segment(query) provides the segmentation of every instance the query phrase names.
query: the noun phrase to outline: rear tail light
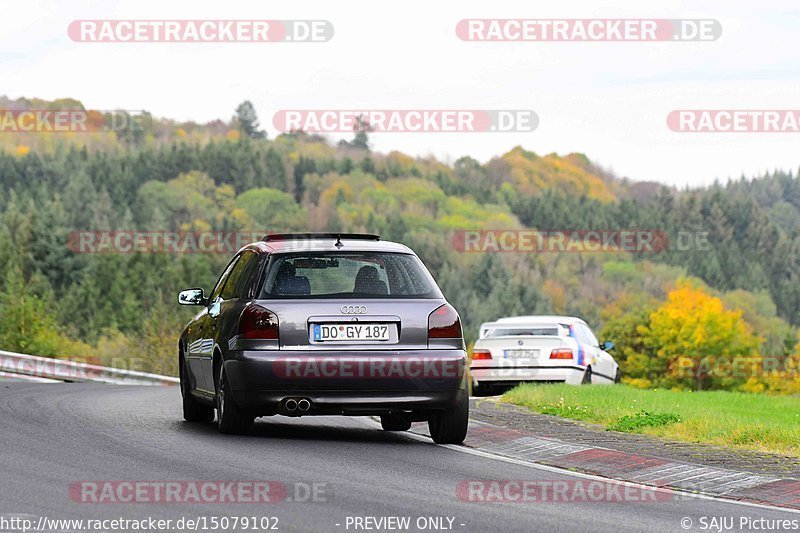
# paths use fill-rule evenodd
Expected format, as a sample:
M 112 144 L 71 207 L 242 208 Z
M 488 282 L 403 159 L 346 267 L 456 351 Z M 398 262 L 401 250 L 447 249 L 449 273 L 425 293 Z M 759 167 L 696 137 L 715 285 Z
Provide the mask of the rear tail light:
M 278 319 L 274 313 L 259 305 L 252 304 L 244 308 L 239 321 L 238 335 L 240 339 L 273 339 L 277 340 L 279 338 Z
M 573 359 L 573 353 L 571 349 L 567 348 L 559 348 L 551 350 L 550 359 Z
M 482 349 L 474 349 L 472 355 L 472 360 L 488 360 L 492 359 L 491 351 Z
M 462 338 L 462 331 L 460 319 L 455 309 L 450 304 L 444 304 L 429 314 L 428 325 L 428 339 L 458 339 Z

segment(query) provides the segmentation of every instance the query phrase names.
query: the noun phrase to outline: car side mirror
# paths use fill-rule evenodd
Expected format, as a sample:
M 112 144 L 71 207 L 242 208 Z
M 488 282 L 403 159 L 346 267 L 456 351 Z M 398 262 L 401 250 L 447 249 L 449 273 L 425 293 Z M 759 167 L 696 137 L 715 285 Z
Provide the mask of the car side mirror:
M 602 346 L 602 347 L 605 351 L 609 351 L 613 349 L 614 347 L 614 343 L 610 341 L 605 341 Z
M 202 288 L 197 288 L 195 289 L 190 289 L 184 290 L 179 293 L 178 300 L 179 305 L 207 305 L 207 300 L 204 295 L 204 292 Z

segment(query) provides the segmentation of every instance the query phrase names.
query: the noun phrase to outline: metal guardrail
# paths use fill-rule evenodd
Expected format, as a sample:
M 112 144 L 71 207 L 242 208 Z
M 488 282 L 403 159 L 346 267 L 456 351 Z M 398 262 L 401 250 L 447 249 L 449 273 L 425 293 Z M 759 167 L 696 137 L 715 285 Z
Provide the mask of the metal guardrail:
M 0 381 L 2 381 L 2 378 L 9 378 L 16 381 L 22 381 L 42 383 L 61 383 L 60 381 L 52 379 L 13 373 L 8 372 L 0 371 Z
M 52 382 L 97 382 L 121 385 L 172 385 L 180 383 L 178 378 L 131 370 L 126 370 L 70 361 L 4 351 L 0 351 L 0 375 L 11 377 L 15 376 L 33 378 L 37 381 Z

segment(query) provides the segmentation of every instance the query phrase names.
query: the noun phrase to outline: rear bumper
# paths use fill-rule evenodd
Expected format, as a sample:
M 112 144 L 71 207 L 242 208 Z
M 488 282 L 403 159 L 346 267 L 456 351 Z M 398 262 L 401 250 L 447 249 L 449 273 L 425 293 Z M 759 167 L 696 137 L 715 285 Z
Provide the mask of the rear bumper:
M 474 385 L 497 383 L 536 382 L 547 382 L 580 384 L 585 371 L 585 367 L 569 365 L 561 366 L 542 366 L 490 367 L 471 367 L 470 374 Z
M 426 391 L 413 390 L 405 391 L 391 391 L 371 390 L 361 391 L 321 390 L 309 391 L 302 390 L 282 391 L 257 390 L 253 391 L 240 391 L 234 395 L 236 404 L 256 415 L 291 414 L 295 416 L 320 415 L 341 415 L 362 416 L 414 411 L 420 413 L 439 411 L 455 406 L 469 395 L 465 387 L 461 389 Z M 295 411 L 288 414 L 282 410 L 283 401 L 289 398 L 310 400 L 311 408 L 306 412 Z
M 253 350 L 249 351 L 230 352 L 225 364 L 225 372 L 231 387 L 231 393 L 237 405 L 254 413 L 265 415 L 281 412 L 282 402 L 288 398 L 304 398 L 311 402 L 313 408 L 301 414 L 383 414 L 389 412 L 439 410 L 454 406 L 467 395 L 466 354 L 463 350 L 426 350 L 377 352 L 339 351 Z

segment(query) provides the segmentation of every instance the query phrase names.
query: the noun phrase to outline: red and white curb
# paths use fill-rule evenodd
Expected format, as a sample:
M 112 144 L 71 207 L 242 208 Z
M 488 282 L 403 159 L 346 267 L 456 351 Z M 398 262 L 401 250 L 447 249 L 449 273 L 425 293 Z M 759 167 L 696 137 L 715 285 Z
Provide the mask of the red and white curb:
M 609 479 L 748 503 L 765 505 L 800 510 L 800 480 L 790 479 L 729 469 L 673 461 L 662 458 L 567 442 L 553 438 L 537 437 L 521 431 L 470 419 L 469 433 L 463 446 L 479 452 L 503 457 L 513 460 L 547 466 Z

